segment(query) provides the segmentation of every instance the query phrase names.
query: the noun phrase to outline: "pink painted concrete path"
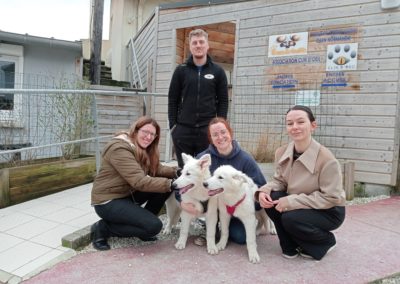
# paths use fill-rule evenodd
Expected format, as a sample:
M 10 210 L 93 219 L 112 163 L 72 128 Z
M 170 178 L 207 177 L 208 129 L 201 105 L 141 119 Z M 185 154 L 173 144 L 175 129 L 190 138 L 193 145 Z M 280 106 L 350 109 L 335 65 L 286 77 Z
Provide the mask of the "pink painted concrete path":
M 246 247 L 229 243 L 227 248 L 215 256 L 208 255 L 205 248 L 193 245 L 193 238 L 189 239 L 187 249 L 180 251 L 176 250 L 172 241 L 163 241 L 143 246 L 111 250 L 106 252 L 92 252 L 78 255 L 66 261 L 62 262 L 24 282 L 28 284 L 41 283 L 55 283 L 59 284 L 70 283 L 155 283 L 159 284 L 166 283 L 202 283 L 346 283 L 366 283 L 396 273 L 400 272 L 400 197 L 393 197 L 363 205 L 348 206 L 346 219 L 344 223 L 335 233 L 337 237 L 337 246 L 332 252 L 319 262 L 299 257 L 295 259 L 282 258 L 277 237 L 272 235 L 258 237 L 258 251 L 261 257 L 261 264 L 248 263 Z

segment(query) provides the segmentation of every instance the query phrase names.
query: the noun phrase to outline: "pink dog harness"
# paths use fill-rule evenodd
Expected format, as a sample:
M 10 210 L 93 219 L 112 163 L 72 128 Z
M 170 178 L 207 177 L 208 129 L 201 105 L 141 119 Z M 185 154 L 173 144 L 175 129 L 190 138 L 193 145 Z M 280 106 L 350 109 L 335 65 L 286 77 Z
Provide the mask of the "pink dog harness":
M 244 195 L 237 203 L 232 206 L 226 205 L 227 213 L 231 215 L 231 217 L 234 213 L 236 209 L 245 198 L 246 196 L 246 194 L 244 194 Z

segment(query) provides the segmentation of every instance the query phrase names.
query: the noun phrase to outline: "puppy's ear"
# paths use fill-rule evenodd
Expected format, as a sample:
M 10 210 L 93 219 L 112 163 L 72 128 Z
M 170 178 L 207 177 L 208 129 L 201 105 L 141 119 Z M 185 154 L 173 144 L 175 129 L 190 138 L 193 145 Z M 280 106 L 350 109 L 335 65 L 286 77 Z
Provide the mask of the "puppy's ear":
M 210 154 L 206 154 L 202 156 L 199 160 L 200 165 L 201 169 L 205 169 L 209 167 L 211 164 L 211 158 Z
M 233 179 L 240 183 L 244 183 L 248 182 L 246 177 L 243 173 L 239 172 L 233 175 Z
M 189 160 L 193 158 L 192 156 L 188 154 L 182 153 L 182 158 L 185 165 Z

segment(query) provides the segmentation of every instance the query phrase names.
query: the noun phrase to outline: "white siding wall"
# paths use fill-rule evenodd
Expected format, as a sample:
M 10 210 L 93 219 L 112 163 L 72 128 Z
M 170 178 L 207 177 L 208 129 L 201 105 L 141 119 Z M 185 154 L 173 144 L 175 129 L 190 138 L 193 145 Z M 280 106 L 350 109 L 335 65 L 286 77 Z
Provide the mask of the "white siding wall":
M 171 76 L 175 66 L 175 29 L 228 21 L 233 21 L 237 23 L 234 78 L 233 79 L 234 113 L 258 107 L 240 105 L 241 97 L 247 95 L 240 90 L 246 88 L 255 91 L 257 87 L 265 85 L 268 63 L 268 40 L 270 35 L 309 31 L 339 25 L 359 26 L 358 53 L 358 67 L 354 74 L 360 88 L 342 90 L 338 89 L 328 94 L 335 101 L 329 101 L 321 89 L 321 105 L 315 109 L 332 127 L 322 130 L 322 141 L 342 160 L 352 160 L 356 162 L 355 181 L 395 186 L 399 159 L 399 100 L 400 34 L 400 9 L 381 10 L 380 1 L 372 0 L 303 1 L 277 0 L 274 1 L 246 1 L 239 3 L 218 5 L 185 10 L 175 10 L 161 11 L 156 16 L 158 21 L 155 29 L 157 33 L 156 63 L 154 73 L 154 91 L 167 93 Z M 282 129 L 282 119 L 275 115 L 283 116 L 286 105 L 282 106 L 280 99 L 268 97 L 269 107 L 265 112 L 276 116 L 266 117 L 275 129 Z M 163 125 L 167 126 L 167 98 L 162 98 L 155 101 L 154 115 Z M 256 124 L 264 125 L 266 121 L 260 116 L 246 123 L 256 129 Z M 321 53 L 316 46 L 310 46 L 310 52 Z M 236 128 L 237 138 L 241 133 Z M 243 127 L 247 127 L 245 122 L 241 121 Z

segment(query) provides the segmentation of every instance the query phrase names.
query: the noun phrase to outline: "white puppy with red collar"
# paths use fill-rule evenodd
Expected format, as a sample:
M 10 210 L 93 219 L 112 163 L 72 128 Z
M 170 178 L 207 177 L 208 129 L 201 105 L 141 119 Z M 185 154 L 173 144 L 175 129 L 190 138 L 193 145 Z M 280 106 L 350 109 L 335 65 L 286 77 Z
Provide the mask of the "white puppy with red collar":
M 232 216 L 239 218 L 243 222 L 246 233 L 246 239 L 249 261 L 253 263 L 260 263 L 260 258 L 257 251 L 256 236 L 256 226 L 257 222 L 255 214 L 255 209 L 253 196 L 255 191 L 258 187 L 247 175 L 229 165 L 224 165 L 217 168 L 214 172 L 212 177 L 206 180 L 203 184 L 208 191 L 208 196 L 218 196 L 218 198 L 209 201 L 208 210 L 207 229 L 207 249 L 209 254 L 217 254 L 219 250 L 224 250 L 227 244 L 229 233 L 229 223 Z M 218 208 L 221 228 L 221 237 L 218 243 L 215 245 L 215 231 L 217 220 L 217 214 L 213 214 Z

